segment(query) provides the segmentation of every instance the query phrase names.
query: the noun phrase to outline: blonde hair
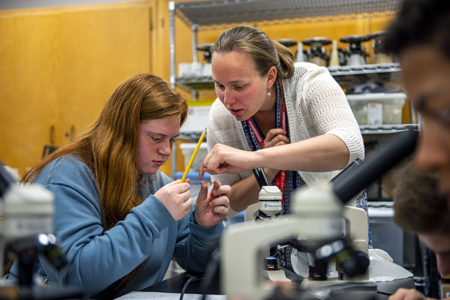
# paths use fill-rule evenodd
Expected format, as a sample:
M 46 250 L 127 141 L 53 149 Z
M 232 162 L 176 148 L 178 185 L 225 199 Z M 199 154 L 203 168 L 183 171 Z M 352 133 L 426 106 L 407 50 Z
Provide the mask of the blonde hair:
M 212 48 L 212 52 L 225 53 L 235 51 L 242 51 L 249 54 L 252 58 L 255 64 L 257 72 L 262 76 L 268 73 L 268 72 L 271 67 L 275 67 L 277 71 L 277 79 L 288 79 L 292 77 L 294 73 L 294 55 L 288 48 L 274 41 L 270 40 L 268 36 L 262 31 L 254 27 L 243 25 L 241 25 L 227 30 L 221 34 Z
M 64 155 L 75 154 L 87 165 L 95 176 L 100 202 L 100 206 L 105 218 L 103 225 L 104 232 L 110 229 L 129 214 L 132 208 L 141 204 L 143 200 L 137 187 L 142 177 L 138 172 L 136 161 L 136 154 L 139 137 L 138 133 L 140 124 L 151 119 L 159 119 L 174 116 L 181 116 L 180 127 L 186 119 L 188 107 L 186 102 L 178 93 L 171 89 L 165 81 L 156 75 L 148 74 L 139 74 L 129 78 L 119 85 L 110 97 L 97 120 L 77 137 L 75 141 L 68 145 L 60 148 L 55 152 L 46 157 L 26 172 L 22 178 L 22 182 L 32 182 L 45 166 L 55 159 Z M 111 285 L 106 291 L 110 298 L 132 282 L 132 281 L 146 262 L 145 260 L 140 266 Z

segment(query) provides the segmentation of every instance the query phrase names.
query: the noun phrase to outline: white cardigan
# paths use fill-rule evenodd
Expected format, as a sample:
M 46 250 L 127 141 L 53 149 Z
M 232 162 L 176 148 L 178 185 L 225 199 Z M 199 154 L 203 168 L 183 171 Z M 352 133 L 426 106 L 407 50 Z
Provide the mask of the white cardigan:
M 325 134 L 332 134 L 342 139 L 348 148 L 350 154 L 348 164 L 359 158 L 364 160 L 364 146 L 362 136 L 358 125 L 342 89 L 329 73 L 327 69 L 310 63 L 296 63 L 293 77 L 282 81 L 290 134 L 290 144 Z M 218 143 L 223 144 L 239 149 L 250 151 L 242 126 L 217 98 L 211 108 L 207 133 L 208 152 Z M 341 171 L 321 172 L 313 172 L 297 171 L 307 185 L 319 180 L 330 180 Z M 223 184 L 231 185 L 252 175 L 252 169 L 238 174 L 222 174 L 212 176 L 212 180 L 217 180 Z M 236 212 L 230 212 L 230 216 Z

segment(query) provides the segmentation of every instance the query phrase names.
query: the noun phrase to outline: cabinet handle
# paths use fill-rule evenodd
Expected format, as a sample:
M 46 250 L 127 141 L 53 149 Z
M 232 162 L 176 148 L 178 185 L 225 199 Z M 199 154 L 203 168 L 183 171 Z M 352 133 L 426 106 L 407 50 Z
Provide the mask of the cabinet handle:
M 65 132 L 65 137 L 69 138 L 69 141 L 72 141 L 74 136 L 75 130 L 75 129 L 73 124 L 70 128 L 69 132 Z
M 54 125 L 51 125 L 49 129 L 49 139 L 50 145 L 53 145 L 54 143 Z
M 72 142 L 74 137 L 75 131 L 74 125 L 73 124 L 70 128 L 70 141 Z

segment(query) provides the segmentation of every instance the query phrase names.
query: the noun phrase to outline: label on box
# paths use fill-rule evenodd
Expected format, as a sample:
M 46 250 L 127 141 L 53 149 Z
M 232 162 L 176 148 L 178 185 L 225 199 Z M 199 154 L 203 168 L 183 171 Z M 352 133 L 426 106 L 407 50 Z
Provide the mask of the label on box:
M 180 132 L 201 132 L 208 126 L 209 114 L 211 107 L 212 106 L 191 106 L 193 107 L 189 107 L 187 119 L 186 121 L 181 128 Z
M 383 104 L 379 103 L 368 103 L 368 119 L 367 124 L 370 125 L 378 125 L 383 123 Z

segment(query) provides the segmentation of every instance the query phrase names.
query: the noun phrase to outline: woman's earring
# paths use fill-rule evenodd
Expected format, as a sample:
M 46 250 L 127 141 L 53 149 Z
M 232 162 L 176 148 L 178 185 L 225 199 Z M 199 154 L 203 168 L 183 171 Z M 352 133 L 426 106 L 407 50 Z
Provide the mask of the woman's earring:
M 270 88 L 268 91 L 268 98 L 270 98 L 271 97 Z

